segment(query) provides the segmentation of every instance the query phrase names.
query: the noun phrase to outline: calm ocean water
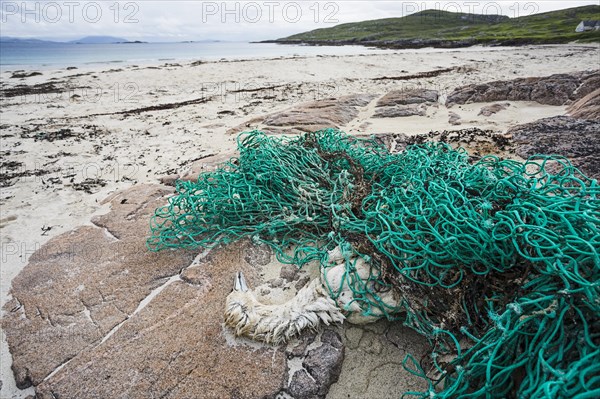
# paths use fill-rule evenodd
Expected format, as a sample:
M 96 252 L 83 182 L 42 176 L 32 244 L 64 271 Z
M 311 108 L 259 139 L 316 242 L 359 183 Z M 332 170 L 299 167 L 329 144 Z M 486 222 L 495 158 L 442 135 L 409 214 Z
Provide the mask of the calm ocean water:
M 111 63 L 120 64 L 143 64 L 161 62 L 231 59 L 240 59 L 274 57 L 298 55 L 339 55 L 381 53 L 389 50 L 372 49 L 360 46 L 325 46 L 321 47 L 311 46 L 232 42 L 163 43 L 84 44 L 60 43 L 26 43 L 0 42 L 0 66 L 2 70 L 12 70 L 22 68 L 60 68 L 70 66 L 80 66 Z

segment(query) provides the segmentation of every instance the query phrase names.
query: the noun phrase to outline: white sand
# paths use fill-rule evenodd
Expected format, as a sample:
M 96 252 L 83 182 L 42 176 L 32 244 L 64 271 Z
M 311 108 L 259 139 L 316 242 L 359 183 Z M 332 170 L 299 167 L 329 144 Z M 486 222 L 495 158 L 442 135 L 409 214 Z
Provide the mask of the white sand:
M 2 162 L 17 161 L 23 163 L 16 171 L 47 169 L 51 171 L 48 175 L 24 177 L 11 186 L 0 188 L 2 264 L 0 279 L 0 305 L 6 302 L 11 281 L 25 265 L 32 252 L 54 236 L 89 222 L 91 215 L 105 213 L 108 208 L 100 203 L 109 193 L 128 187 L 137 182 L 154 182 L 165 174 L 185 171 L 186 163 L 204 155 L 228 152 L 235 148 L 235 137 L 226 134 L 227 130 L 259 115 L 285 109 L 301 102 L 356 93 L 384 94 L 391 90 L 413 87 L 437 89 L 442 93 L 441 101 L 456 87 L 467 84 L 596 69 L 600 51 L 599 46 L 553 45 L 512 48 L 475 48 L 446 51 L 427 50 L 399 51 L 383 55 L 332 56 L 206 63 L 196 66 L 143 68 L 106 66 L 103 70 L 44 70 L 43 75 L 23 79 L 10 79 L 11 71 L 4 71 L 1 76 L 4 89 L 20 84 L 66 81 L 73 87 L 88 86 L 88 90 L 76 88 L 70 93 L 18 97 L 3 99 L 1 112 Z M 512 102 L 508 109 L 486 118 L 477 115 L 482 104 L 455 106 L 450 111 L 460 114 L 463 124 L 456 127 L 448 123 L 448 110 L 443 106 L 430 108 L 426 116 L 389 119 L 366 120 L 367 108 L 344 129 L 352 133 L 424 133 L 428 131 L 476 126 L 501 132 L 513 125 L 564 113 L 564 108 L 523 102 Z M 10 369 L 11 358 L 3 335 L 1 347 L 1 398 L 23 398 L 33 391 L 17 391 Z M 132 115 L 88 116 L 209 97 L 213 99 L 207 103 Z M 378 77 L 420 73 L 436 69 L 462 66 L 473 69 L 467 73 L 451 72 L 434 77 L 407 81 L 371 80 Z M 85 137 L 79 141 L 72 138 L 50 142 L 20 136 L 38 125 L 40 132 L 51 132 L 66 128 Z M 93 194 L 74 190 L 70 180 L 77 184 L 87 178 L 102 178 L 107 186 L 95 189 Z M 255 93 L 231 93 L 235 90 L 277 86 L 266 93 L 270 98 L 257 98 Z M 48 178 L 58 178 L 62 183 L 50 183 Z M 70 96 L 74 94 L 81 96 L 73 101 Z M 57 155 L 62 151 L 71 155 Z

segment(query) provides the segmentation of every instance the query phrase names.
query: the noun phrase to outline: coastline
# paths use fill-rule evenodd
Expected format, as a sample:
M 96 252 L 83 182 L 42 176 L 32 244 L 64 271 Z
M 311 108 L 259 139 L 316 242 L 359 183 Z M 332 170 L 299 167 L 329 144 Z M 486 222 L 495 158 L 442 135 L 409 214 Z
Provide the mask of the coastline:
M 372 54 L 388 52 L 383 49 L 371 49 L 361 46 L 329 46 L 325 48 L 318 48 L 294 44 L 281 46 L 274 44 L 239 42 L 193 42 L 171 43 L 126 43 L 92 44 L 64 43 L 54 42 L 39 44 L 3 42 L 0 71 L 28 70 L 35 69 L 48 71 L 70 67 L 85 68 L 102 68 L 107 65 L 122 66 L 155 66 L 161 63 L 183 63 L 251 60 L 296 57 L 301 56 L 316 56 L 323 53 L 333 55 Z
M 445 49 L 449 49 L 464 48 L 476 46 L 491 47 L 510 47 L 540 45 L 558 45 L 562 44 L 577 45 L 597 45 L 599 42 L 574 42 L 569 38 L 561 40 L 557 40 L 553 38 L 543 39 L 519 38 L 496 40 L 491 39 L 487 40 L 477 39 L 451 40 L 437 39 L 415 39 L 393 40 L 361 40 L 357 39 L 345 40 L 291 40 L 281 39 L 262 41 L 257 43 L 270 43 L 290 45 L 331 46 L 344 46 L 355 45 L 384 49 L 420 49 L 424 48 Z
M 560 44 L 543 46 L 492 47 L 468 51 L 458 49 L 405 51 L 376 54 L 301 56 L 199 62 L 163 62 L 140 66 L 108 65 L 60 69 L 41 69 L 41 75 L 12 79 L 13 72 L 2 68 L 2 126 L 3 184 L 0 191 L 2 242 L 4 256 L 0 292 L 0 305 L 7 303 L 10 282 L 25 266 L 32 253 L 50 239 L 81 225 L 90 225 L 91 216 L 108 212 L 108 204 L 102 201 L 117 191 L 142 183 L 156 183 L 166 176 L 187 174 L 192 164 L 210 156 L 230 154 L 235 150 L 235 129 L 261 127 L 256 118 L 276 112 L 283 112 L 302 103 L 363 93 L 368 96 L 381 96 L 394 90 L 431 89 L 440 92 L 440 99 L 423 114 L 396 118 L 370 118 L 375 107 L 375 97 L 364 106 L 358 107 L 358 115 L 340 127 L 351 134 L 415 134 L 438 130 L 477 127 L 503 134 L 512 126 L 567 112 L 565 106 L 512 100 L 507 109 L 490 116 L 479 115 L 482 103 L 445 107 L 445 98 L 457 87 L 494 81 L 578 72 L 597 68 L 600 47 L 595 44 Z M 2 337 L 2 398 L 23 398 L 32 392 L 17 390 L 10 369 L 10 354 Z M 449 124 L 450 112 L 460 113 L 462 122 L 458 125 Z M 452 69 L 436 76 L 426 76 L 429 71 Z M 13 96 L 5 95 L 20 86 L 27 88 Z M 392 78 L 420 74 L 425 76 L 401 80 Z M 36 87 L 51 88 L 46 92 L 31 90 Z

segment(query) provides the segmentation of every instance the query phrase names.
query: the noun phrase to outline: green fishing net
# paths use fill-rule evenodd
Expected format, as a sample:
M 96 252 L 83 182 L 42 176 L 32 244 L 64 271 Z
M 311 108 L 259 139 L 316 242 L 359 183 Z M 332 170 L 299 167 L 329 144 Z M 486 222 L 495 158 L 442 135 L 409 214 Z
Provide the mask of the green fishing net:
M 197 182 L 178 181 L 176 193 L 152 218 L 148 246 L 152 251 L 168 248 L 207 248 L 248 237 L 272 247 L 280 261 L 301 266 L 316 259 L 324 270 L 332 266 L 328 252 L 340 247 L 346 260 L 344 284 L 349 286 L 364 315 L 383 314 L 392 319 L 398 319 L 425 336 L 433 347 L 427 358 L 405 357 L 404 368 L 426 380 L 427 390 L 404 393 L 409 398 L 600 398 L 600 185 L 574 168 L 567 159 L 555 156 L 535 156 L 522 163 L 487 155 L 473 163 L 466 151 L 439 142 L 410 146 L 395 155 L 376 139 L 360 139 L 329 129 L 294 137 L 277 137 L 254 131 L 238 136 L 239 155 L 213 171 L 200 174 Z M 360 257 L 370 265 L 369 278 L 359 277 L 353 260 Z M 382 301 L 379 294 L 392 289 L 400 300 L 393 305 Z M 334 299 L 337 291 L 325 281 Z

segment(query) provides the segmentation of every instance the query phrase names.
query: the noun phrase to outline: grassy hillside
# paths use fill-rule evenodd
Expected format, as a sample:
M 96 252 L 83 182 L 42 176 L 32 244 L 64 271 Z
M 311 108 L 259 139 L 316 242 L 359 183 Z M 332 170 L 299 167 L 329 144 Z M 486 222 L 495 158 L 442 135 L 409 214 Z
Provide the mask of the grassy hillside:
M 592 5 L 514 18 L 448 12 L 436 10 L 427 10 L 400 18 L 391 18 L 338 25 L 334 27 L 319 29 L 276 40 L 275 42 L 327 44 L 349 44 L 412 45 L 441 43 L 452 47 L 452 43 L 466 45 L 480 43 L 516 44 L 521 43 L 559 43 L 577 40 L 581 42 L 600 42 L 600 31 L 587 33 L 576 33 L 575 28 L 581 20 L 600 20 L 600 6 Z

